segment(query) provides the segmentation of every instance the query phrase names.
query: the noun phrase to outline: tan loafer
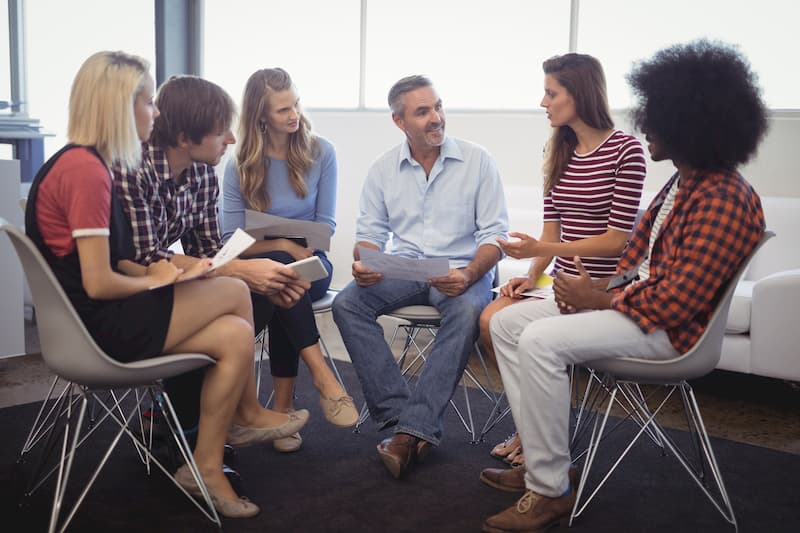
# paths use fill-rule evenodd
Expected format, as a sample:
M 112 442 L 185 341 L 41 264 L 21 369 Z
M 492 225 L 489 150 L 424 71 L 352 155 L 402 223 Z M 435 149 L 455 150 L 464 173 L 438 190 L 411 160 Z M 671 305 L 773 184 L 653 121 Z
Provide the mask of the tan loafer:
M 357 423 L 359 416 L 358 410 L 356 408 L 352 397 L 345 395 L 335 399 L 330 399 L 320 396 L 320 404 L 325 418 L 332 424 L 339 427 L 352 427 Z
M 234 424 L 228 432 L 227 439 L 228 444 L 236 448 L 244 447 L 263 442 L 272 442 L 278 439 L 284 438 L 296 433 L 305 426 L 309 418 L 309 411 L 302 409 L 288 413 L 289 420 L 283 424 L 274 427 L 260 428 L 245 427 Z
M 289 453 L 298 451 L 301 447 L 302 443 L 302 438 L 299 433 L 295 433 L 287 437 L 273 440 L 273 448 L 277 451 L 283 453 Z
M 247 498 L 242 495 L 235 500 L 224 500 L 219 498 L 207 487 L 212 504 L 218 513 L 223 516 L 229 518 L 250 518 L 260 514 L 260 507 L 252 502 Z M 174 477 L 177 483 L 187 491 L 191 496 L 203 499 L 202 491 L 196 481 L 187 465 L 182 465 L 175 473 Z

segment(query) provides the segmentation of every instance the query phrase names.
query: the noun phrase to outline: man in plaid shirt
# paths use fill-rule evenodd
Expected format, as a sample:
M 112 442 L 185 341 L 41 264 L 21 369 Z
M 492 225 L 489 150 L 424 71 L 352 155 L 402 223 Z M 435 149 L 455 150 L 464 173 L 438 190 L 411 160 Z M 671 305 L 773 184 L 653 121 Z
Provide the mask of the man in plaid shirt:
M 492 487 L 526 493 L 516 505 L 484 521 L 484 532 L 541 531 L 568 516 L 575 502 L 575 488 L 570 481 L 569 422 L 570 395 L 567 365 L 611 357 L 672 359 L 688 351 L 699 340 L 727 283 L 763 236 L 765 222 L 758 195 L 735 169 L 753 155 L 767 129 L 767 112 L 747 61 L 733 48 L 705 41 L 670 47 L 637 66 L 628 78 L 640 102 L 633 111 L 634 123 L 645 133 L 652 160 L 672 160 L 677 170 L 648 208 L 621 257 L 615 278 L 591 281 L 576 256 L 579 277 L 558 274 L 548 314 L 536 315 L 543 306 L 520 303 L 497 312 L 491 323 L 491 332 L 506 393 L 523 445 L 526 465 L 510 470 L 485 469 L 480 478 Z
M 231 127 L 235 106 L 228 94 L 217 85 L 194 76 L 180 76 L 169 79 L 159 90 L 156 101 L 157 113 L 150 141 L 144 145 L 142 163 L 138 168 L 127 168 L 120 164 L 113 166 L 115 191 L 132 226 L 136 251 L 136 261 L 145 265 L 165 258 L 171 260 L 177 267 L 188 270 L 203 257 L 213 257 L 221 247 L 217 210 L 219 186 L 214 166 L 218 165 L 228 145 L 235 142 Z M 210 274 L 234 277 L 243 280 L 251 290 L 255 330 L 261 331 L 271 316 L 275 305 L 289 307 L 295 304 L 310 286 L 309 282 L 300 280 L 294 270 L 270 259 L 255 258 L 234 260 Z M 185 429 L 196 426 L 202 373 L 198 371 L 167 380 L 167 385 Z M 175 253 L 168 248 L 180 239 L 185 254 Z

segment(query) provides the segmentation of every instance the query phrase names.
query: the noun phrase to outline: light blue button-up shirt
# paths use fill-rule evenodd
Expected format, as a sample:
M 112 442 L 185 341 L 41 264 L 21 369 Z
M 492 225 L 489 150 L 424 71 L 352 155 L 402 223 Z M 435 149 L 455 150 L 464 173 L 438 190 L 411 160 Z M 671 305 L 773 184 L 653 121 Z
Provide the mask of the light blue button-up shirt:
M 508 224 L 507 212 L 502 185 L 494 160 L 484 148 L 462 140 L 447 138 L 443 145 L 427 179 L 423 167 L 412 158 L 407 141 L 384 154 L 370 168 L 362 190 L 355 240 L 373 243 L 384 252 L 391 233 L 392 240 L 391 253 L 414 258 L 430 258 L 445 257 L 449 259 L 451 268 L 464 267 L 472 260 L 479 246 L 486 244 L 496 245 L 496 237 L 507 238 Z

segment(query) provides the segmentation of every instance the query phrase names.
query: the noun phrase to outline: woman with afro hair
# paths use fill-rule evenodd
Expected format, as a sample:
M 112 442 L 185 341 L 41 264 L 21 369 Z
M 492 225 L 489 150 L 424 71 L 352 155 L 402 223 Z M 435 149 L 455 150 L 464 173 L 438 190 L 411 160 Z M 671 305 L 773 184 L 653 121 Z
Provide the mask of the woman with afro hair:
M 628 78 L 638 101 L 633 111 L 634 124 L 645 133 L 652 160 L 671 160 L 677 170 L 649 206 L 617 266 L 616 277 L 592 281 L 576 256 L 577 277 L 559 273 L 555 282 L 555 299 L 550 301 L 562 314 L 535 315 L 535 308 L 516 304 L 499 311 L 491 322 L 491 333 L 508 397 L 525 450 L 525 471 L 505 470 L 504 475 L 494 474 L 498 485 L 525 493 L 516 505 L 484 521 L 484 532 L 540 531 L 568 517 L 575 501 L 575 486 L 570 482 L 568 365 L 612 357 L 630 357 L 668 360 L 685 353 L 698 341 L 725 286 L 762 237 L 765 223 L 759 197 L 736 169 L 753 156 L 767 129 L 767 112 L 748 61 L 735 49 L 724 44 L 702 40 L 669 47 L 635 66 Z

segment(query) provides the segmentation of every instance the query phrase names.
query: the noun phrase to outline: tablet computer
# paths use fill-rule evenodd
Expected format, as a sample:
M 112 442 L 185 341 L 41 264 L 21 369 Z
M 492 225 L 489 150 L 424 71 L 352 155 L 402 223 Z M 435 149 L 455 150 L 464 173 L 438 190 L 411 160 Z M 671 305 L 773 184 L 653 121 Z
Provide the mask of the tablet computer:
M 299 274 L 301 279 L 307 280 L 313 282 L 328 276 L 328 272 L 318 256 L 312 256 L 295 262 L 287 264 Z

